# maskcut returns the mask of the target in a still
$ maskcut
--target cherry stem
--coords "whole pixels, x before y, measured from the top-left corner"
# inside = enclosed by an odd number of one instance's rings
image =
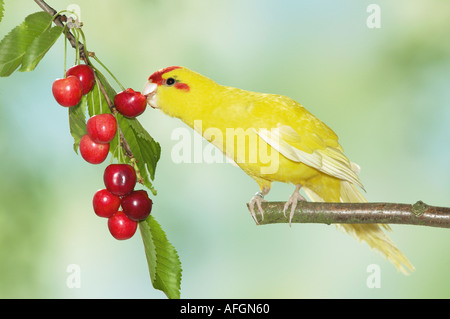
[[[63,77],[65,77],[67,68],[67,31],[68,29],[66,25],[64,28],[65,37],[64,44],[64,73]]]
[[[81,28],[77,28],[77,29],[83,40],[84,49],[88,54],[86,55],[85,53],[85,61],[88,65],[92,66],[92,64],[89,59],[89,52],[87,49],[87,42],[84,33]],[[95,59],[95,54],[94,57]]]
[[[100,61],[96,55],[94,55],[93,58],[102,66],[115,81],[120,87],[123,90],[121,91],[125,91],[125,87],[121,84],[111,71]]]
[[[76,50],[75,65],[81,64],[80,63],[80,40],[79,42],[80,37],[79,30],[78,28],[74,28],[74,32],[76,37]],[[85,43],[82,45],[85,46]],[[85,47],[84,48],[85,50]]]

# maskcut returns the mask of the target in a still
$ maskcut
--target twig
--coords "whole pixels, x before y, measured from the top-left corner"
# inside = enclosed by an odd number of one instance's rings
[[[431,206],[419,201],[414,204],[380,203],[333,203],[311,202],[300,201],[297,206],[291,223],[311,223],[334,224],[366,224],[370,223],[385,224],[395,224],[416,225],[445,228],[450,228],[450,208],[444,207]],[[258,214],[259,225],[279,223],[289,223],[288,218],[284,217],[283,210],[285,202],[263,202],[261,205],[264,211],[264,217],[263,221]]]

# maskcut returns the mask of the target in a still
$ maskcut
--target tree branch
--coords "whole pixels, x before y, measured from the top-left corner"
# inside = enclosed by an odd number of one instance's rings
[[[419,201],[414,204],[380,203],[334,203],[312,202],[299,201],[294,213],[292,223],[308,223],[337,224],[367,224],[371,223],[384,224],[397,224],[418,225],[445,228],[450,228],[450,208],[444,207],[431,206]],[[289,217],[284,217],[283,211],[285,202],[263,202],[261,205],[264,211],[264,219],[259,221],[259,225],[263,225],[279,223],[289,223]]]

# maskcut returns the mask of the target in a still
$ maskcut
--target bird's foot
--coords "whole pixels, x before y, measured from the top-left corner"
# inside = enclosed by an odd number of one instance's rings
[[[260,224],[259,223],[257,220],[255,212],[255,203],[256,205],[258,210],[261,215],[263,221],[264,219],[264,211],[261,206],[262,201],[263,202],[266,202],[266,200],[264,200],[264,196],[263,193],[259,192],[257,192],[251,199],[249,203],[249,210],[254,220],[255,220],[256,224]]]
[[[286,211],[288,210],[289,206],[291,207],[290,211],[289,222],[290,227],[291,225],[291,224],[295,209],[296,209],[299,200],[300,201],[306,201],[306,199],[301,195],[300,195],[299,191],[301,187],[297,186],[295,191],[294,192],[290,197],[286,203],[285,203],[283,211],[284,216],[286,217]]]

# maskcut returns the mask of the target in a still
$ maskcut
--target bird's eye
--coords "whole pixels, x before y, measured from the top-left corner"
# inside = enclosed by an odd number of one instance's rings
[[[166,85],[171,86],[175,84],[176,82],[177,81],[173,78],[171,77],[166,80]]]

